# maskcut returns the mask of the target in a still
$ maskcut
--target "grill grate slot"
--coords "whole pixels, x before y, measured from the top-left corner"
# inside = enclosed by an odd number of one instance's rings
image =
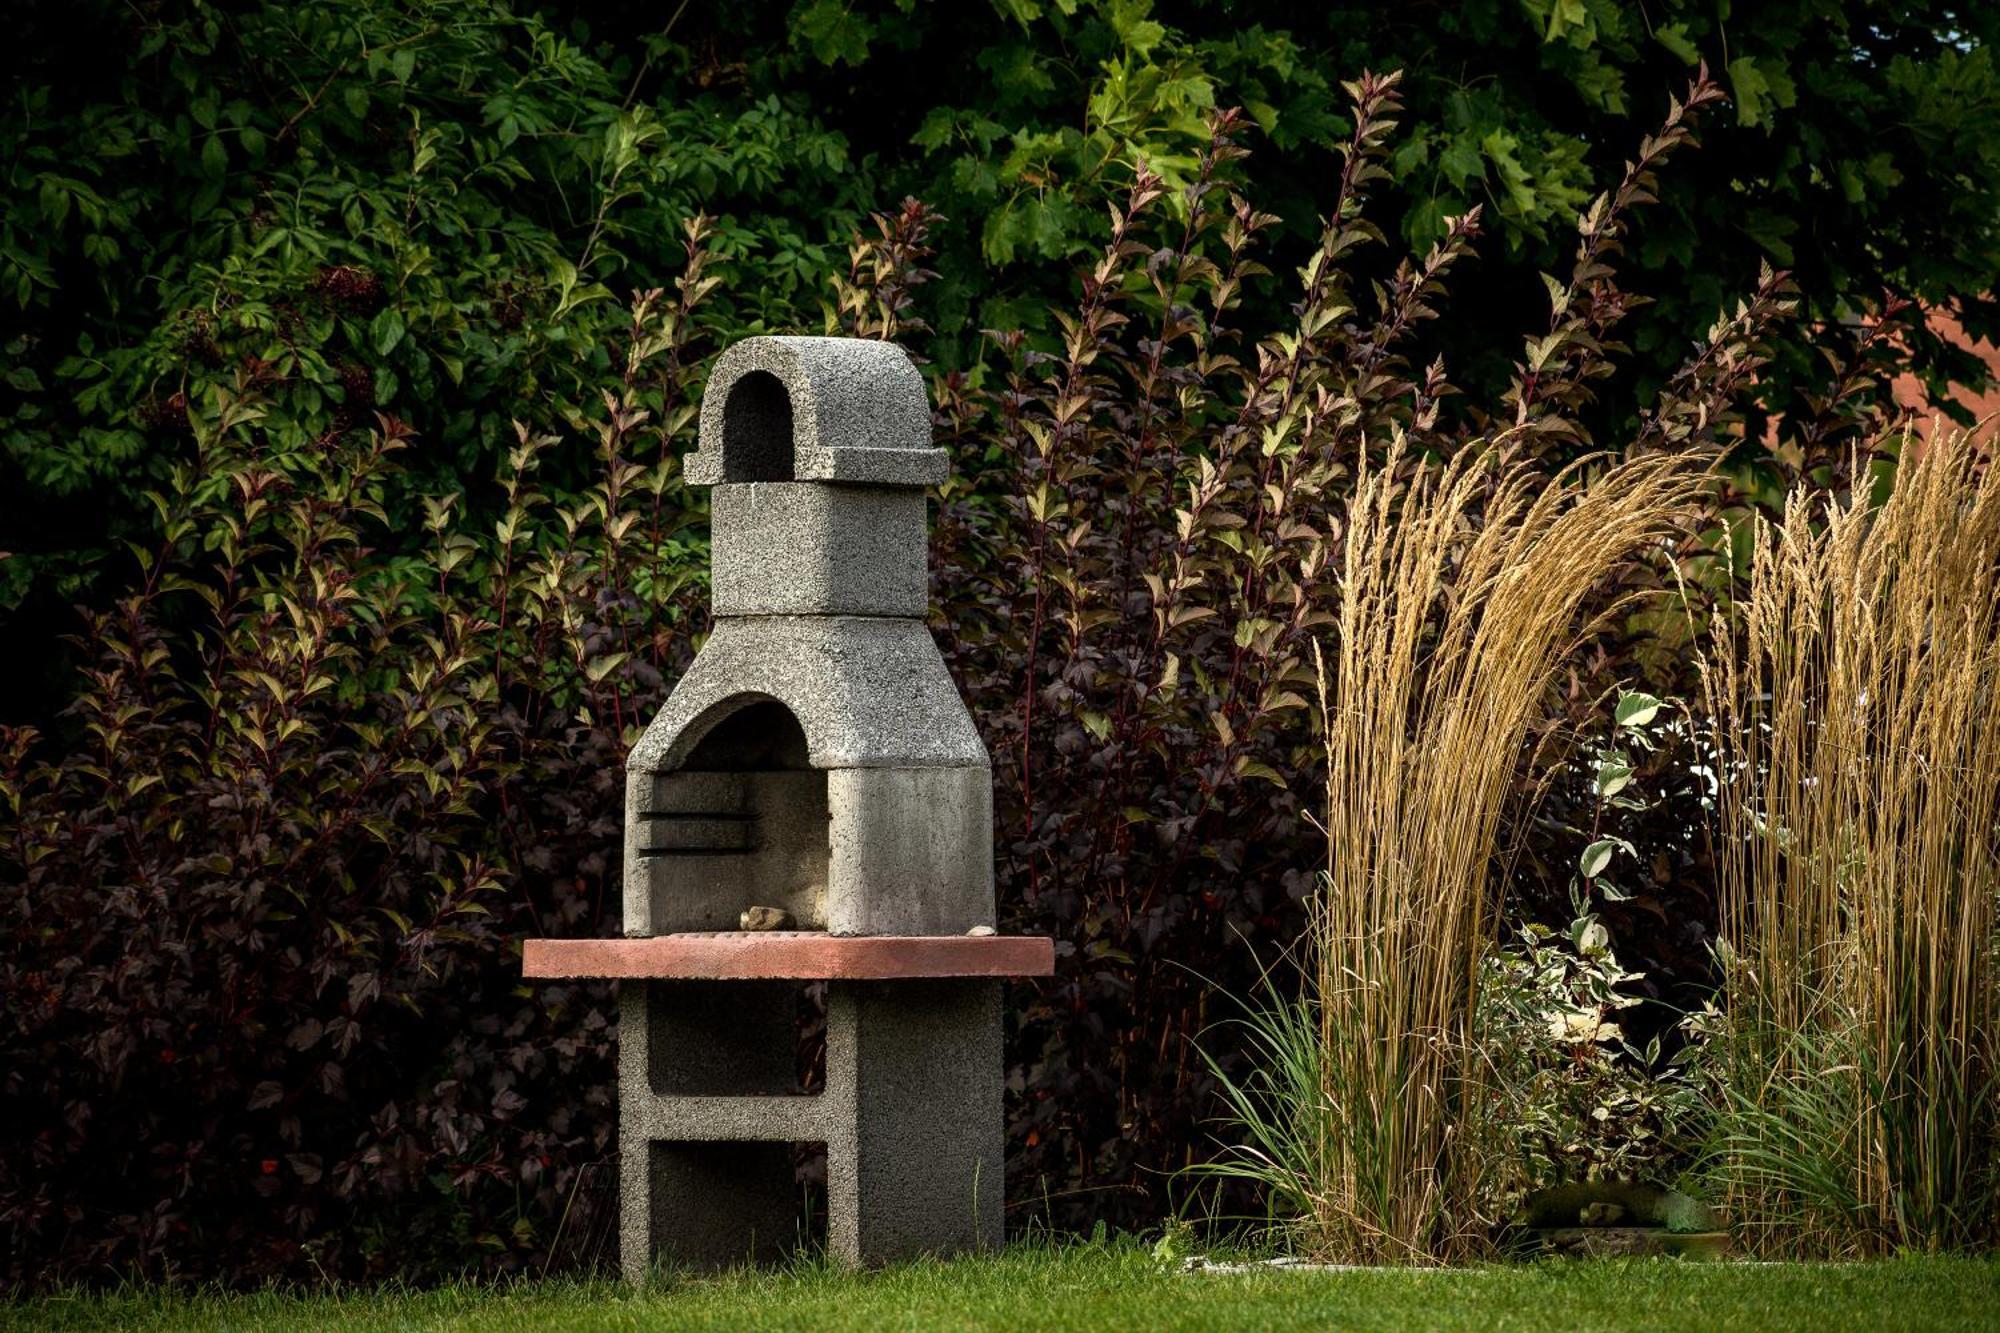
[[[641,816],[645,826],[640,855],[646,857],[746,855],[759,850],[756,814],[733,812],[648,812]]]

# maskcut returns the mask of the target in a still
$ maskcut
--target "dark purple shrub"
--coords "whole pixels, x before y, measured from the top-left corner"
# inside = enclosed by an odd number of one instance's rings
[[[136,590],[87,626],[89,673],[66,718],[79,740],[61,753],[28,730],[0,732],[0,904],[8,946],[0,954],[1,1275],[10,1283],[114,1273],[197,1278],[414,1276],[588,1261],[607,1243],[615,1011],[606,986],[522,986],[517,967],[521,937],[616,930],[624,749],[692,649],[701,599],[700,551],[676,534],[691,512],[673,466],[686,433],[706,224],[694,224],[678,299],[639,298],[623,365],[595,418],[573,423],[597,455],[600,483],[584,495],[552,496],[536,486],[537,461],[567,444],[523,430],[497,485],[497,516],[468,517],[456,495],[429,501],[421,553],[387,558],[374,549],[397,456],[416,443],[394,418],[302,453],[273,453],[261,432],[260,367],[192,418],[201,455],[157,498],[163,533]]]

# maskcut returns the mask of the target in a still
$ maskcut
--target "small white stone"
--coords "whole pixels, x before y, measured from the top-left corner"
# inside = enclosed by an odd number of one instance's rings
[[[977,937],[991,937],[996,935],[996,929],[989,925],[977,925],[967,930],[966,935]]]

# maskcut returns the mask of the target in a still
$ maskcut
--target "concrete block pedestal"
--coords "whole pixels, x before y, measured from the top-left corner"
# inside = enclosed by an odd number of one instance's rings
[[[627,1278],[641,1282],[656,1261],[700,1269],[776,1259],[791,1250],[799,1234],[796,1145],[821,1145],[827,1173],[827,1252],[854,1264],[996,1248],[1003,1237],[999,976],[1048,974],[1054,961],[1051,940],[1025,937],[829,937],[806,932],[681,934],[629,940],[533,940],[523,952],[528,976],[620,978],[622,1257]],[[800,982],[828,976],[823,1085],[815,1094],[803,1092],[794,1058]]]
[[[797,1162],[805,1144],[825,1151],[827,1248],[838,1258],[860,1264],[997,1247],[1002,1239],[1001,978],[1053,971],[1050,940],[995,937],[990,759],[929,632],[925,489],[948,475],[948,460],[933,444],[923,379],[894,344],[848,338],[747,338],[719,357],[703,395],[699,448],[685,460],[688,481],[712,487],[714,632],[628,758],[623,940],[527,941],[526,976],[619,978],[622,1267],[637,1282],[659,1261],[704,1268],[778,1257],[799,1237]],[[797,1071],[801,987],[824,981],[824,1081],[809,1093]],[[733,930],[774,919],[796,930]]]
[[[1003,1178],[998,981],[925,980],[829,984],[826,997],[825,1083],[820,1093],[694,1091],[683,1078],[660,1078],[672,1031],[689,1012],[728,998],[700,994],[701,983],[623,983],[621,987],[621,1256],[626,1277],[641,1282],[654,1262],[701,1268],[780,1258],[801,1235],[794,1145],[823,1144],[826,1168],[826,1247],[832,1256],[854,1265],[995,1248],[1001,1243]],[[792,991],[783,987],[778,997],[788,1019]],[[734,993],[761,983],[715,983]],[[794,1049],[786,1039],[781,1050],[788,1066]],[[739,1039],[756,1032],[755,1023],[738,1028]]]

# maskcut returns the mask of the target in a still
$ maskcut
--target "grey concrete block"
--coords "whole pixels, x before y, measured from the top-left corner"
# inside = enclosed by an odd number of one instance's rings
[[[920,490],[799,483],[725,483],[713,492],[712,584],[714,612],[719,616],[822,614],[833,615],[924,617],[928,603],[925,494]]]
[[[827,929],[837,935],[891,935],[962,934],[972,927],[993,925],[995,914],[992,844],[992,793],[990,769],[983,767],[834,770],[827,775],[831,837]]]
[[[836,1134],[852,1112],[847,1099],[826,1100],[826,1094],[811,1096],[686,1095],[646,1097],[632,1110],[630,1126],[625,1122],[625,1108],[621,1105],[621,1133],[629,1130],[640,1144],[653,1141],[698,1142],[762,1141],[825,1142],[828,1134]]]
[[[772,1256],[759,1238],[796,1235],[796,1191],[780,1199],[778,1154],[738,1151],[745,1143],[780,1146],[812,1142],[826,1145],[828,1251],[845,1262],[860,1264],[996,1248],[1003,1238],[1003,1144],[999,982],[954,980],[835,984],[828,986],[825,1091],[815,1096],[658,1092],[656,1087],[692,1087],[689,1077],[656,1068],[677,1048],[652,1033],[680,1005],[712,1002],[666,983],[625,983],[621,988],[621,1258],[625,1273],[638,1282],[658,1260],[706,1268]],[[734,1039],[720,1026],[715,1040],[728,1048]],[[704,1057],[711,1070],[727,1053]]]
[[[988,766],[986,751],[926,626],[915,620],[855,617],[766,617],[720,618],[710,638],[628,758],[629,770],[654,772],[681,767],[712,728],[749,703],[774,700],[788,708],[803,729],[810,763],[815,768]]]
[[[716,360],[703,394],[697,450],[685,459],[685,476],[691,484],[755,481],[822,481],[884,486],[929,486],[941,483],[950,471],[944,451],[932,447],[929,403],[922,377],[899,346],[873,340],[815,337],[751,337],[735,343]]]
[[[852,1116],[843,1117],[828,1143],[828,1250],[846,1263],[870,1264],[999,1248],[1004,1236],[1000,983],[991,981],[913,981],[828,987],[828,1086],[838,1083],[852,1100]]]

